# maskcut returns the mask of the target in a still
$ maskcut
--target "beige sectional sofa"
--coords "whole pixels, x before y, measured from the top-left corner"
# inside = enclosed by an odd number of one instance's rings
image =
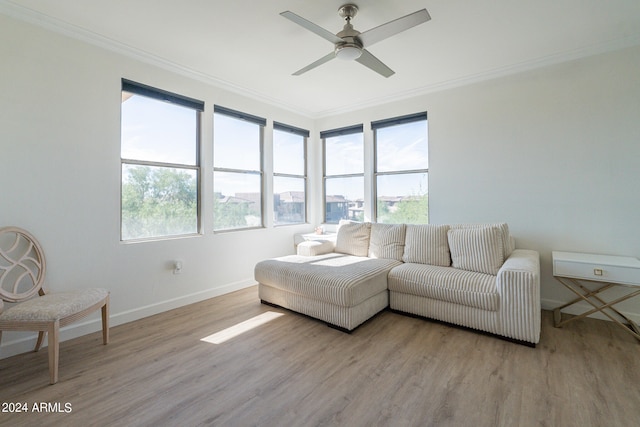
[[[348,223],[340,226],[335,243],[328,241],[308,241],[298,245],[297,254],[263,261],[255,266],[255,278],[259,284],[259,297],[263,303],[280,306],[322,320],[337,328],[350,331],[387,307],[395,311],[434,319],[486,332],[532,345],[539,341],[540,327],[539,254],[534,250],[515,249],[507,224],[397,225],[370,223]]]

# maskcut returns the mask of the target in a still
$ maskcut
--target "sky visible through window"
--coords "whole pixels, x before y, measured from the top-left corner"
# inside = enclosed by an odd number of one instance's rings
[[[261,171],[260,133],[261,127],[257,124],[241,120],[222,114],[214,114],[214,167],[219,168],[253,171]],[[247,176],[242,179],[236,174],[217,173],[214,181],[215,191],[225,196],[233,196],[237,193],[254,193],[260,191],[259,177],[253,177]]]
[[[121,144],[121,156],[125,159],[153,161],[177,164],[196,165],[196,150],[194,146],[196,139],[195,110],[166,102],[161,102],[144,96],[134,95],[122,103]]]
[[[426,120],[376,130],[377,132],[377,173],[428,169],[428,149],[427,138],[428,132]],[[362,173],[364,169],[364,156],[362,138],[362,134],[358,133],[343,136],[328,138],[326,142],[326,176]],[[426,174],[407,174],[378,180],[378,196],[393,196],[422,195],[427,194],[427,179]],[[350,200],[363,199],[363,179],[344,179],[327,189],[327,195],[341,195]]]
[[[303,176],[305,171],[304,137],[296,134],[275,129],[273,132],[273,148],[274,152],[273,157],[274,164],[273,167],[274,173]]]
[[[325,191],[327,196],[343,196],[349,201],[362,200],[364,197],[364,179],[361,177],[353,177],[331,178],[333,176],[341,175],[360,174],[364,174],[364,156],[363,133],[354,133],[352,134],[344,135],[327,138],[325,141],[325,175],[327,178]]]
[[[428,169],[429,160],[427,138],[428,132],[426,120],[378,129],[376,137],[376,156],[378,173],[420,170]],[[377,195],[380,196],[423,195],[427,193],[427,183],[426,174],[389,175],[378,180]]]
[[[222,168],[259,171],[261,163],[259,145],[260,139],[260,126],[250,122],[241,120],[222,114],[214,114],[214,166]]]
[[[427,136],[428,132],[426,120],[382,128],[377,130],[378,156],[378,172],[405,170],[409,170],[424,169],[428,167],[428,155]]]

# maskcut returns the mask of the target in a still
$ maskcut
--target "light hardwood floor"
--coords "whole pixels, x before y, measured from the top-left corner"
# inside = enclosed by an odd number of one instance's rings
[[[256,286],[234,293],[112,328],[110,345],[102,346],[100,332],[60,344],[60,381],[54,386],[48,385],[47,352],[30,353],[0,360],[0,403],[27,403],[30,413],[0,413],[0,425],[23,426],[256,426],[582,426],[636,426],[640,424],[640,343],[608,321],[581,319],[561,329],[553,328],[551,312],[543,312],[542,342],[534,349],[470,331],[385,311],[348,335],[312,319],[259,303]],[[285,314],[217,345],[200,339],[267,312]],[[30,412],[41,403],[70,412],[42,413]]]

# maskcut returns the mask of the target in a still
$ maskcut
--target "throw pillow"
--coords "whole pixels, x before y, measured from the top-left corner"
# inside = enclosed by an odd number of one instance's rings
[[[497,227],[479,227],[477,228],[456,228],[448,230],[448,239],[451,252],[452,266],[459,269],[494,275],[496,276],[504,261],[503,242],[501,229]]]
[[[473,228],[494,227],[498,227],[501,231],[501,236],[503,249],[504,259],[507,259],[515,248],[513,244],[513,240],[511,238],[509,228],[507,223],[502,222],[500,223],[489,223],[467,224],[456,224],[450,225],[450,229],[459,228]]]
[[[334,252],[342,253],[357,256],[367,257],[368,253],[371,225],[371,223],[348,223],[340,226],[336,239],[336,245]]]
[[[451,265],[451,261],[447,233],[449,229],[449,225],[442,225],[424,224],[422,225],[407,225],[405,247],[402,261],[409,263],[417,263],[447,267]]]
[[[371,226],[371,233],[368,256],[374,258],[392,259],[402,261],[405,241],[405,234],[406,224],[387,224],[373,223]]]

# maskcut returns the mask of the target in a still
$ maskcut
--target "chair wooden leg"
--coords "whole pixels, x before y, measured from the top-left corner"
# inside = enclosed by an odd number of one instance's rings
[[[39,331],[38,338],[35,347],[34,352],[38,352],[42,345],[44,336],[46,332],[47,331]]]
[[[58,380],[59,347],[59,321],[56,321],[50,324],[48,334],[48,350],[49,362],[50,380],[50,384],[55,384]]]
[[[101,308],[102,312],[102,323],[103,343],[105,345],[107,345],[109,341],[109,297],[107,296],[105,303]]]

